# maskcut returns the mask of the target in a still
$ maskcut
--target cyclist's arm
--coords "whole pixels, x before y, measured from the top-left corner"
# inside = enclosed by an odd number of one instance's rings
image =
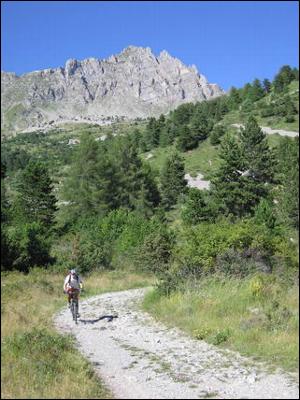
[[[67,290],[67,286],[69,278],[68,275],[65,279],[63,287],[63,290],[66,291]]]
[[[83,281],[80,279],[79,281],[80,289],[84,288],[83,287]]]

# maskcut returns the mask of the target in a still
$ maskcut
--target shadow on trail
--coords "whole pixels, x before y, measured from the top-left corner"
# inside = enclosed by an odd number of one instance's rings
[[[101,320],[106,319],[109,321],[107,322],[111,322],[114,318],[118,318],[118,315],[104,315],[96,319],[92,319],[88,320],[82,319],[80,317],[79,321],[85,324],[93,324]]]

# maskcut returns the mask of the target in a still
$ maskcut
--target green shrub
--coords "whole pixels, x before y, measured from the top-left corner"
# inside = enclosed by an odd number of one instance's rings
[[[209,336],[211,335],[212,331],[211,329],[205,328],[200,328],[195,330],[194,330],[193,334],[196,339],[201,340],[205,339]]]
[[[229,339],[230,335],[230,331],[227,327],[227,329],[222,330],[218,330],[216,333],[214,333],[210,340],[212,344],[217,345],[221,344],[221,343],[225,342]]]
[[[168,233],[162,229],[162,223],[157,217],[152,217],[150,220],[135,212],[131,212],[124,209],[119,209],[109,213],[106,217],[99,219],[90,219],[79,221],[75,229],[76,234],[73,238],[74,245],[71,250],[69,245],[67,251],[69,258],[71,253],[72,262],[79,268],[81,272],[87,272],[96,269],[132,269],[133,266],[140,270],[155,271],[154,264],[158,265],[166,259],[166,255],[168,243]],[[66,258],[62,254],[62,264],[65,264]],[[159,235],[157,241],[155,238],[158,233]]]
[[[224,274],[228,276],[236,276],[242,278],[255,272],[259,271],[270,272],[271,270],[270,265],[264,262],[263,255],[258,252],[254,250],[238,251],[232,248],[231,248],[216,257],[215,268],[216,272]]]
[[[295,120],[295,119],[294,115],[289,114],[289,116],[288,114],[285,118],[285,122],[290,123],[294,122]]]
[[[233,223],[225,219],[215,224],[205,222],[191,227],[184,227],[182,231],[178,232],[176,244],[173,249],[171,258],[172,264],[162,272],[159,287],[162,292],[168,293],[179,288],[183,282],[190,278],[198,279],[207,274],[220,273],[230,276],[244,277],[255,272],[269,273],[274,270],[284,276],[291,271],[292,276],[298,265],[296,246],[286,236],[285,232],[275,226],[273,230],[269,228],[264,224],[258,224],[255,218]]]
[[[14,254],[12,264],[12,269],[16,269],[27,273],[32,266],[45,266],[54,261],[50,255],[50,247],[51,245],[50,238],[46,237],[44,228],[37,222],[32,223],[27,223],[13,227],[8,230],[8,239],[11,245],[14,250]]]
[[[156,230],[149,233],[145,238],[143,244],[139,248],[136,257],[135,261],[137,268],[143,271],[153,272],[159,275],[163,274],[166,269],[171,257],[172,251],[174,244],[175,239],[174,234],[167,229],[165,225],[161,224],[162,225],[158,225]]]

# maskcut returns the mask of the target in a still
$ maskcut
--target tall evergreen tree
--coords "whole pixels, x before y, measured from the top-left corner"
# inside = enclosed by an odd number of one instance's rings
[[[278,198],[279,212],[287,224],[299,229],[299,138],[295,138],[283,137],[280,141],[277,151],[277,157],[278,161],[277,168],[277,178],[280,184],[279,189]]]
[[[220,209],[227,214],[231,213],[240,217],[249,214],[253,214],[255,206],[259,203],[262,198],[266,198],[270,191],[270,185],[274,180],[274,170],[275,166],[274,157],[269,148],[265,134],[261,130],[254,118],[250,117],[244,129],[240,129],[239,142],[233,137],[226,135],[221,143],[220,157],[222,161],[220,167],[212,180],[212,193],[215,200],[219,205]]]
[[[115,155],[115,162],[117,166],[119,179],[120,183],[119,188],[119,205],[130,209],[134,209],[134,203],[138,197],[141,186],[142,176],[142,162],[138,155],[137,150],[132,144],[131,142],[126,139],[120,143],[119,151]]]
[[[48,170],[44,164],[38,161],[30,161],[25,169],[20,176],[17,183],[17,190],[18,194],[14,203],[15,217],[21,221],[31,223],[35,222],[40,224],[46,228],[50,228],[53,223],[56,209],[56,199],[53,193],[53,184],[48,172]]]
[[[6,174],[6,168],[5,164],[1,161],[1,270],[8,270],[12,262],[11,261],[11,256],[12,250],[9,241],[7,237],[7,229],[9,210],[6,194],[5,181],[4,181]]]
[[[195,188],[189,188],[188,195],[186,200],[184,206],[182,213],[182,218],[184,222],[190,225],[197,224],[214,218],[214,214],[213,210],[211,206],[212,202],[208,195],[202,190]]]
[[[299,68],[298,70],[295,66],[295,68],[293,68],[292,73],[293,71],[294,80],[299,81]]]
[[[275,92],[278,93],[283,92],[286,88],[290,82],[291,82],[295,79],[295,75],[292,69],[289,65],[284,65],[280,70],[273,80],[273,84]]]
[[[190,129],[187,125],[183,125],[182,127],[181,125],[180,133],[177,139],[177,148],[181,151],[185,151],[190,150],[198,146],[198,140],[197,133],[192,133]]]
[[[104,143],[97,142],[87,134],[83,134],[81,138],[81,142],[74,155],[73,162],[70,167],[68,175],[64,182],[62,197],[66,201],[70,203],[63,208],[64,218],[71,221],[76,220],[80,217],[86,217],[92,215],[105,215],[107,211],[117,205],[116,195],[116,188],[118,188],[118,180],[115,167],[109,158]]]
[[[218,145],[221,141],[222,138],[225,134],[226,133],[225,128],[224,126],[219,124],[220,125],[215,125],[210,135],[210,141],[213,146]]]
[[[243,87],[241,91],[242,102],[243,101],[248,100],[251,95],[251,93],[252,87],[250,83],[246,83]]]
[[[245,162],[245,168],[248,172],[246,178],[254,182],[262,188],[258,190],[258,194],[261,190],[262,195],[266,190],[266,184],[273,182],[275,164],[274,155],[270,149],[268,143],[266,136],[257,123],[254,117],[250,116],[244,128],[240,130],[239,138],[240,137],[243,155]]]
[[[173,152],[167,159],[162,169],[160,180],[161,202],[162,206],[167,210],[171,208],[174,204],[175,205],[181,193],[184,193],[187,183],[184,177],[185,173],[184,168],[184,162],[182,158],[178,152]]]
[[[142,167],[142,176],[141,191],[143,191],[143,195],[139,194],[139,197],[145,196],[144,197],[148,205],[147,215],[148,213],[148,215],[153,213],[155,208],[159,206],[160,200],[160,195],[156,181],[156,177],[153,171],[148,163],[144,163]]]
[[[1,225],[7,221],[8,217],[8,205],[6,195],[5,179],[6,175],[6,168],[5,164],[4,164],[1,159]]]
[[[264,91],[266,94],[270,93],[272,85],[269,79],[267,79],[267,78],[263,80],[263,87]]]
[[[170,145],[174,142],[175,139],[178,134],[179,128],[176,128],[176,126],[172,120],[171,118],[170,118],[165,121],[164,128],[161,130],[160,135],[160,146],[163,147]]]
[[[140,130],[136,128],[135,128],[132,133],[131,138],[132,142],[135,147],[135,148],[140,149],[141,147],[142,136]]]
[[[253,102],[257,101],[263,97],[265,93],[261,83],[259,79],[255,79],[252,84],[251,89],[248,95],[248,99],[252,101]]]
[[[243,214],[246,200],[245,198],[244,187],[241,172],[245,166],[241,148],[236,138],[227,133],[221,143],[219,156],[221,160],[220,166],[211,181],[212,187],[211,191],[212,193],[212,197],[219,208],[219,211],[226,214],[232,214],[240,216]]]
[[[175,125],[180,127],[181,126],[190,122],[190,119],[194,112],[194,104],[190,103],[184,103],[178,107],[173,111],[170,114],[171,118]]]
[[[207,138],[213,127],[213,122],[212,118],[210,118],[201,110],[197,110],[191,118],[190,125],[190,130],[193,138],[199,142],[204,140]]]
[[[231,87],[228,97],[228,106],[230,110],[233,110],[238,109],[239,106],[242,101],[241,95],[239,90],[237,88],[233,87]]]
[[[214,117],[214,121],[217,122],[221,120],[229,111],[230,106],[229,108],[228,100],[227,96],[220,96],[219,98],[215,99],[216,103],[216,107]]]
[[[110,150],[114,165],[116,164],[119,184],[117,189],[118,195],[118,207],[121,206],[133,210],[137,208],[141,211],[143,209],[144,215],[150,215],[159,202],[159,194],[153,173],[149,164],[143,164],[138,154],[133,142],[123,137],[115,148]]]
[[[160,124],[162,121],[160,123],[153,117],[152,116],[149,120],[144,134],[144,138],[146,145],[147,150],[151,150],[153,148],[158,146],[159,145],[160,133]]]

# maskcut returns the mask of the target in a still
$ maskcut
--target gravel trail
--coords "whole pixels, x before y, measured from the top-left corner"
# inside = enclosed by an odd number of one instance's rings
[[[75,336],[79,349],[92,364],[117,399],[197,399],[204,398],[227,399],[299,399],[299,391],[296,378],[279,371],[271,373],[265,372],[262,366],[233,352],[219,349],[202,341],[192,339],[177,329],[171,329],[156,321],[149,315],[140,310],[139,304],[148,289],[136,289],[126,291],[110,293],[93,297],[80,303],[81,318],[77,326],[72,321],[70,311],[65,308],[54,317],[55,326],[61,333],[70,333]]]
[[[299,136],[299,132],[293,131],[284,130],[280,129],[273,129],[269,127],[267,127],[261,126],[261,129],[264,133],[269,134],[275,134],[277,133],[282,136],[296,137]],[[244,129],[244,125],[236,123],[231,125],[237,128],[243,127]]]

